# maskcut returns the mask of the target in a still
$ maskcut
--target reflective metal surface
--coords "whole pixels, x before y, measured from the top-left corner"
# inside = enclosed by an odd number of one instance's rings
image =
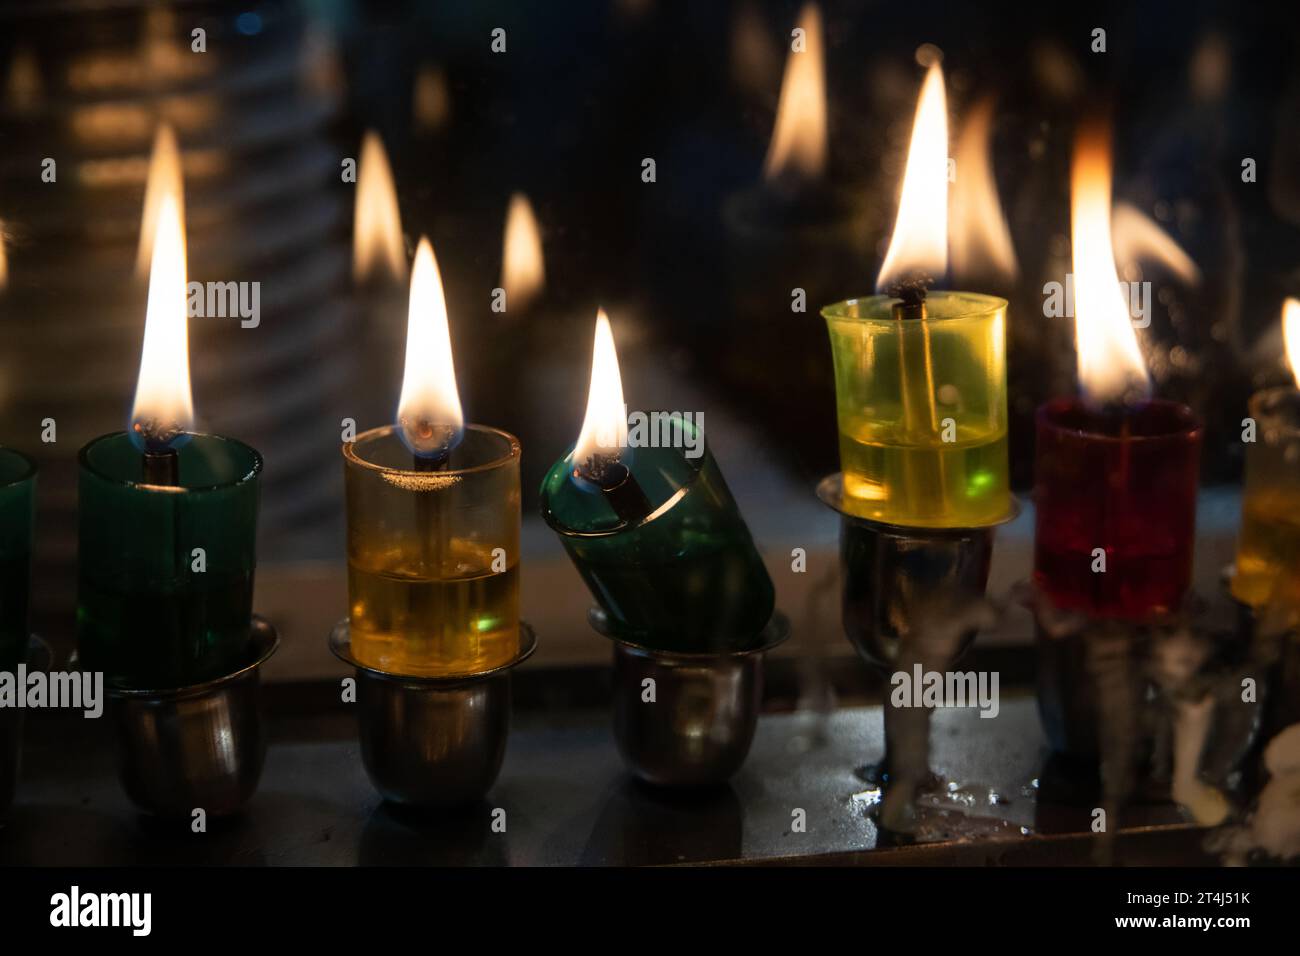
[[[753,650],[726,654],[682,654],[661,652],[614,640],[614,694],[613,717],[615,739],[625,763],[636,776],[655,785],[679,788],[714,786],[726,782],[745,763],[754,735],[761,700],[763,652],[780,644],[789,634],[789,621],[778,611],[762,634],[760,646]],[[589,623],[600,633],[607,634],[602,610],[594,608],[588,612]]]
[[[199,808],[210,818],[226,816],[238,811],[256,790],[264,764],[267,742],[260,705],[260,668],[279,647],[279,637],[269,622],[254,616],[250,636],[250,664],[222,678],[187,687],[162,690],[108,690],[112,723],[116,732],[119,774],[128,796],[140,809],[161,817],[189,818]]]
[[[866,662],[882,671],[894,670],[900,656],[900,645],[928,617],[943,618],[962,613],[962,605],[983,597],[986,589],[997,525],[966,529],[909,528],[878,523],[846,514],[841,507],[841,475],[835,473],[819,482],[818,497],[841,515],[840,561],[842,581],[842,615],[844,629],[852,645]],[[954,660],[973,642],[977,629],[973,625],[961,634]],[[1012,520],[1019,509],[1014,505],[1006,521]]]
[[[510,670],[531,656],[537,643],[531,627],[521,622],[520,653],[508,664],[472,677],[428,678],[390,674],[361,665],[351,654],[349,623],[345,618],[330,633],[330,647],[335,656],[356,668],[358,725],[363,762],[374,788],[387,800],[409,806],[432,809],[461,806],[482,798],[495,782],[504,758],[509,728],[511,692]]]
[[[19,708],[0,708],[0,825],[5,822],[14,797],[21,764],[21,748],[24,710]],[[27,666],[29,671],[48,670],[51,662],[50,648],[38,637],[32,634],[29,638]]]

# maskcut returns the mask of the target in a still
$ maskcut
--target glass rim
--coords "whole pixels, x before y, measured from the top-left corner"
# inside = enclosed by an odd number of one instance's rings
[[[839,322],[895,327],[901,322],[891,315],[876,317],[856,313],[865,307],[878,306],[898,301],[897,297],[883,294],[851,298],[823,306],[819,314],[828,322]],[[974,310],[954,315],[942,316],[927,315],[925,319],[908,321],[925,325],[931,325],[980,320],[1008,309],[1008,300],[997,296],[958,290],[936,290],[927,297],[956,296],[971,300],[975,306]]]
[[[22,484],[35,478],[39,469],[37,462],[30,455],[9,446],[0,446],[0,455],[8,454],[13,456],[23,463],[23,471],[17,476],[8,480],[0,481],[0,488],[7,488]]]
[[[671,495],[644,517],[633,523],[621,521],[608,529],[588,531],[582,531],[565,526],[554,513],[547,498],[543,496],[539,509],[546,524],[560,535],[573,538],[594,539],[609,537],[645,527],[672,512],[698,480],[705,462],[712,455],[706,434],[692,421],[686,419],[678,412],[676,416],[682,428],[688,428],[700,437],[702,452],[698,459],[700,466],[693,469],[689,480],[674,491]],[[552,466],[543,480],[544,484],[558,464],[570,462],[576,446],[575,441]],[[648,414],[662,409],[642,410]]]
[[[133,488],[151,492],[182,494],[205,494],[237,487],[254,481],[260,474],[264,466],[263,458],[257,449],[237,439],[212,433],[192,432],[187,433],[191,439],[199,438],[210,439],[236,447],[248,453],[252,459],[252,466],[246,473],[232,481],[196,486],[178,485],[174,486],[160,485],[133,479],[123,479],[105,472],[91,463],[89,457],[91,450],[100,443],[119,438],[130,440],[125,430],[99,435],[82,446],[78,453],[78,463],[82,472],[92,475],[97,479],[120,487]]]
[[[1275,410],[1262,407],[1267,401],[1279,399],[1289,394],[1300,398],[1300,388],[1288,385],[1279,385],[1258,390],[1248,398],[1247,409],[1250,415],[1259,424],[1267,423],[1270,429],[1275,429],[1289,437],[1300,437],[1300,422],[1293,422],[1286,419]]]
[[[507,447],[507,453],[483,463],[462,468],[449,468],[436,471],[437,475],[444,478],[464,476],[498,469],[521,457],[521,446],[517,437],[506,431],[490,426],[471,423],[464,426],[464,430],[492,436],[505,440]],[[342,453],[346,462],[380,474],[411,476],[426,475],[430,473],[411,468],[396,468],[378,464],[361,457],[355,447],[368,440],[373,441],[396,432],[398,426],[394,423],[370,429],[356,436],[353,441],[342,443]]]
[[[1142,406],[1157,406],[1163,409],[1177,411],[1180,427],[1168,429],[1155,434],[1133,435],[1126,436],[1112,435],[1089,429],[1070,427],[1062,423],[1055,417],[1067,410],[1088,407],[1079,396],[1053,398],[1039,406],[1035,413],[1035,423],[1058,433],[1072,433],[1086,436],[1088,440],[1108,444],[1144,444],[1176,441],[1199,440],[1203,435],[1205,427],[1189,406],[1171,399],[1155,398],[1147,399]]]

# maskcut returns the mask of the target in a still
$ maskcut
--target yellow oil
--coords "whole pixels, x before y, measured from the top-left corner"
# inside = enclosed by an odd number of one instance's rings
[[[1247,495],[1243,507],[1242,524],[1231,591],[1238,600],[1253,607],[1261,607],[1268,603],[1280,578],[1293,576],[1300,572],[1300,505],[1292,494],[1271,491]]]
[[[428,566],[427,559],[418,562],[405,560],[402,554],[362,554],[348,561],[352,650],[357,660],[371,667],[410,676],[450,676],[477,673],[509,663],[519,651],[519,577],[517,560],[500,571],[493,571],[491,551],[471,542],[453,539],[439,558],[440,576],[432,577],[417,570]]]
[[[928,435],[919,443],[899,430],[864,421],[841,431],[840,451],[844,480],[844,509],[853,515],[887,523],[924,527],[962,527],[986,525],[1003,519],[1009,509],[1006,430],[956,426],[951,443]]]

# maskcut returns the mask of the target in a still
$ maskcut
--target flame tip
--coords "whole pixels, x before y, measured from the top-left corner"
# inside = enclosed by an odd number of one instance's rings
[[[877,281],[877,289],[882,291],[916,273],[940,276],[947,273],[948,195],[948,140],[946,96],[942,70],[933,63],[927,70],[918,98],[894,229]]]

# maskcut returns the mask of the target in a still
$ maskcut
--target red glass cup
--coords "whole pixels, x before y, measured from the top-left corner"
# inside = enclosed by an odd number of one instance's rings
[[[1095,410],[1076,398],[1052,400],[1038,409],[1034,499],[1036,508],[1035,579],[1040,590],[1057,608],[1081,611],[1095,617],[1141,622],[1178,608],[1189,586],[1192,568],[1197,482],[1202,429],[1189,407],[1160,399],[1118,411]]]

